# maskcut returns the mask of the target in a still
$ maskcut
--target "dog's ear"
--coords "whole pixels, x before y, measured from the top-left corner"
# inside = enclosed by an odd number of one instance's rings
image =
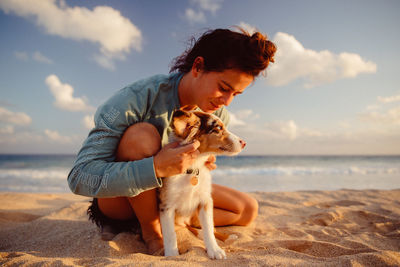
[[[195,109],[197,106],[195,105],[186,105],[182,107],[179,109],[185,111],[190,111]]]
[[[172,127],[174,131],[176,136],[186,140],[187,139],[191,137],[196,133],[198,128],[200,124],[200,118],[193,113],[180,109],[174,112],[172,120]],[[192,140],[188,140],[186,141],[190,141]]]

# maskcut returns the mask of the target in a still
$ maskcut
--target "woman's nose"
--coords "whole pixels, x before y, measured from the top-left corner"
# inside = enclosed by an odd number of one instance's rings
[[[220,98],[223,105],[228,106],[231,102],[233,100],[233,96],[230,92],[229,94],[226,94],[224,95]]]

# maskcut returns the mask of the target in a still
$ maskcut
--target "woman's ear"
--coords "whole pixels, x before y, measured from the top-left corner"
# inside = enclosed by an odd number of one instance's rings
[[[191,70],[194,77],[197,77],[204,69],[204,58],[200,56],[198,56],[194,61],[192,66],[192,70]]]

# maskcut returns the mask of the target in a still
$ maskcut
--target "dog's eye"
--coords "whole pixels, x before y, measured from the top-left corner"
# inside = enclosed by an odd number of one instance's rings
[[[210,133],[217,133],[217,134],[221,133],[222,129],[222,126],[218,126],[220,125],[216,126],[210,129],[209,132]]]

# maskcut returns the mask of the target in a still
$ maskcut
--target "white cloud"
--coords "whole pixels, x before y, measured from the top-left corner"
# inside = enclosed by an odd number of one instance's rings
[[[384,97],[378,96],[378,101],[382,103],[387,103],[400,102],[400,95],[395,95],[397,96]]]
[[[80,41],[81,40],[92,42],[100,45],[100,54],[110,59],[125,59],[125,55],[133,48],[137,51],[141,51],[142,45],[142,35],[140,30],[126,17],[122,16],[120,12],[108,6],[98,6],[91,10],[84,7],[69,7],[64,1],[48,0],[35,1],[31,0],[1,0],[0,7],[7,13],[13,13],[19,16],[27,18],[34,17],[37,25],[41,26],[49,34]]]
[[[1,135],[5,134],[6,135],[13,134],[14,132],[14,127],[10,125],[8,125],[4,127],[0,127],[0,133]]]
[[[55,106],[63,110],[74,111],[90,111],[94,109],[94,108],[90,106],[86,103],[87,101],[83,98],[78,98],[73,96],[74,88],[70,85],[65,83],[65,84],[61,83],[61,82],[57,76],[53,74],[48,76],[45,81],[51,92],[55,98]]]
[[[18,125],[27,125],[31,124],[32,120],[27,114],[20,112],[13,112],[6,109],[7,108],[0,107],[0,122],[4,122],[13,124]]]
[[[328,136],[328,135],[319,131],[311,129],[303,128],[302,128],[298,130],[299,134],[299,136],[306,137],[321,137]],[[343,122],[341,123],[342,127],[345,126]]]
[[[98,65],[99,65],[106,69],[111,70],[115,70],[115,65],[112,57],[107,56],[103,54],[95,54],[93,57],[94,61],[98,63]]]
[[[384,97],[378,96],[377,99],[380,103],[376,103],[372,105],[368,105],[365,111],[358,114],[358,118],[362,121],[375,124],[375,125],[379,125],[380,129],[383,125],[388,126],[393,126],[400,125],[400,106],[394,107],[390,107],[390,105],[384,105],[392,103],[400,102],[400,95],[393,95],[395,96]]]
[[[44,133],[47,138],[54,142],[61,143],[70,143],[72,142],[72,138],[68,136],[64,136],[60,135],[57,131],[53,131],[48,129],[45,129]]]
[[[229,123],[229,127],[234,127],[243,126],[247,124],[242,120],[238,119],[236,115],[232,113],[229,113],[230,120]]]
[[[0,126],[0,153],[73,153],[77,153],[82,143],[86,136],[82,135],[82,136],[77,135],[65,136],[56,131],[48,130],[38,132],[37,130],[26,128],[22,128],[9,126],[3,127]]]
[[[185,17],[191,24],[198,23],[205,23],[206,21],[206,19],[204,13],[201,11],[196,11],[191,8],[187,8],[185,11]]]
[[[285,138],[292,140],[296,139],[298,135],[298,128],[296,124],[293,120],[288,120],[290,121],[283,121],[273,122],[265,124],[265,130],[270,132],[278,137]]]
[[[385,112],[372,111],[359,114],[359,118],[364,121],[374,123],[383,124],[396,125],[400,125],[400,107],[397,107],[390,109]]]
[[[215,15],[217,10],[220,9],[222,2],[222,0],[191,0],[191,4],[192,3],[196,5],[201,9],[205,11],[209,11],[214,15]]]
[[[94,123],[94,115],[88,115],[83,118],[82,123],[84,126],[86,128],[90,130],[90,129],[94,128],[95,124]]]
[[[252,110],[248,109],[243,109],[233,112],[229,112],[230,119],[229,128],[234,127],[243,127],[247,125],[260,117],[259,114],[254,114],[254,112]]]
[[[304,87],[308,88],[332,82],[339,79],[348,78],[353,78],[362,73],[375,73],[377,68],[374,62],[364,60],[357,54],[344,52],[337,55],[327,50],[320,51],[316,51],[304,48],[302,44],[293,36],[286,33],[278,32],[272,41],[277,45],[277,50],[275,58],[275,63],[270,66],[267,71],[268,75],[268,81],[271,85],[278,86],[286,85],[298,79],[304,79]]]
[[[264,124],[257,122],[248,123],[243,127],[236,127],[231,131],[245,140],[247,145],[242,154],[252,155],[263,154],[271,154],[288,155],[293,154],[330,155],[347,154],[351,155],[358,154],[396,154],[400,153],[400,128],[392,127],[369,127],[361,128],[347,127],[349,128],[340,127],[340,121],[336,130],[325,131],[318,129],[310,129],[300,126],[292,119],[287,121],[274,121]]]
[[[31,58],[36,61],[41,63],[52,64],[53,62],[52,60],[42,54],[41,52],[37,51],[32,54]],[[14,54],[16,58],[23,61],[27,61],[30,59],[30,55],[27,52],[23,51],[15,51]]]
[[[32,58],[37,61],[42,63],[51,64],[53,63],[53,61],[45,56],[41,53],[37,51],[33,53]]]
[[[365,109],[370,110],[376,110],[380,109],[380,106],[375,104],[373,105],[366,106],[368,107]]]
[[[190,3],[195,8],[187,8],[185,11],[184,17],[190,24],[201,23],[205,23],[206,21],[206,17],[205,12],[210,12],[214,15],[216,15],[217,10],[221,8],[222,2],[222,0],[191,0]]]
[[[261,116],[258,114],[256,114],[252,111],[254,110],[247,109],[244,109],[237,111],[236,114],[239,119],[250,121],[248,120],[251,120],[257,119]]]

